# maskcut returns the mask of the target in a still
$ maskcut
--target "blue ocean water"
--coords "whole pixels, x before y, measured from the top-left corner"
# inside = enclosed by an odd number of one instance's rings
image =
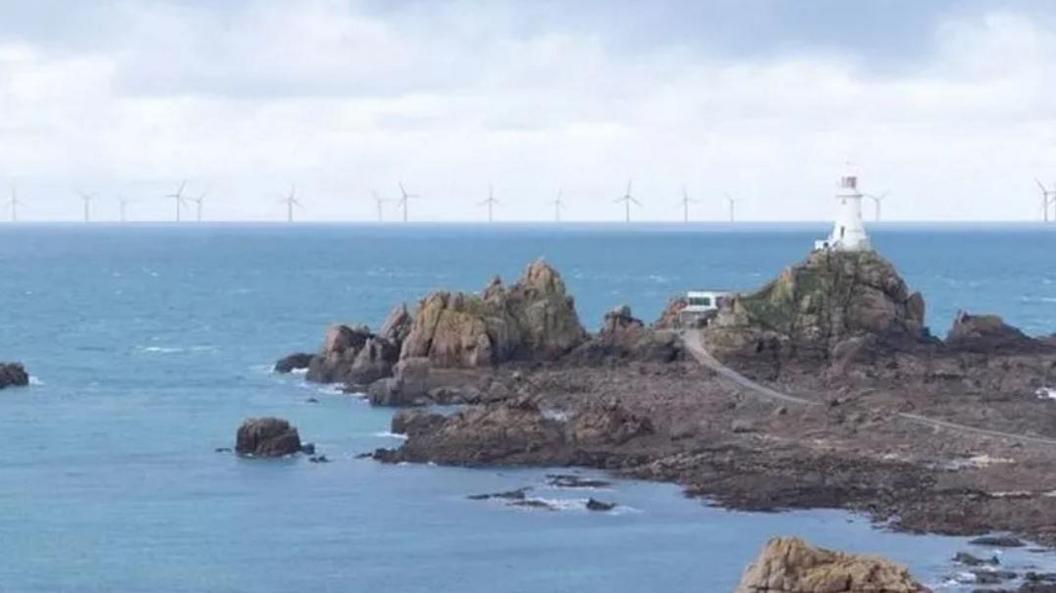
[[[619,501],[624,511],[602,515],[581,509],[584,492],[547,490],[543,470],[385,466],[353,457],[360,452],[397,444],[386,432],[390,412],[268,370],[283,353],[317,348],[325,325],[336,321],[378,324],[393,303],[412,300],[435,288],[479,289],[496,272],[512,280],[532,258],[544,257],[561,269],[586,324],[595,327],[606,309],[625,302],[646,319],[654,318],[670,295],[695,287],[754,288],[803,255],[825,225],[551,226],[185,225],[127,226],[21,225],[0,227],[0,360],[24,360],[34,377],[33,387],[0,391],[0,590],[20,592],[148,592],[395,591],[402,592],[731,591],[743,568],[770,535],[799,534],[824,545],[888,555],[908,564],[929,583],[939,583],[954,570],[949,560],[963,539],[887,533],[844,513],[824,511],[769,514],[732,513],[683,498],[675,486],[624,481],[594,496]],[[873,231],[874,243],[927,298],[929,324],[942,335],[957,309],[996,312],[1032,333],[1051,333],[1056,322],[1056,234],[1041,226],[919,226],[883,226]],[[302,458],[263,463],[213,451],[230,444],[242,418],[275,414],[289,419],[334,462],[314,465]],[[530,485],[542,496],[567,501],[559,512],[517,510],[465,496]],[[1013,564],[1051,565],[1051,556],[1020,552],[1008,556]]]

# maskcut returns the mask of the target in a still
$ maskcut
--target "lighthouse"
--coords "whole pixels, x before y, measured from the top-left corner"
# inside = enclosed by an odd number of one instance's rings
[[[815,249],[829,249],[843,251],[862,251],[871,250],[870,242],[864,227],[862,216],[862,203],[863,195],[858,188],[858,177],[853,175],[848,175],[841,178],[836,196],[837,202],[837,209],[833,229],[828,239],[815,242]]]

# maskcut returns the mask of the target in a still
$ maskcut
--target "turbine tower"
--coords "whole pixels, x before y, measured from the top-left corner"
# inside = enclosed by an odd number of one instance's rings
[[[725,197],[728,205],[729,219],[731,223],[735,222],[735,204],[738,201],[727,193],[726,192]]]
[[[1049,215],[1050,209],[1050,204],[1056,204],[1056,182],[1052,190],[1047,189],[1039,179],[1035,178],[1035,181],[1042,193],[1042,203],[1043,219],[1046,223],[1050,221]]]
[[[376,206],[377,214],[377,219],[379,223],[384,221],[383,204],[390,200],[387,200],[380,197],[377,191],[372,191],[373,198],[375,202]]]
[[[169,194],[164,196],[165,199],[174,199],[175,205],[175,220],[177,223],[181,221],[181,206],[187,201],[183,196],[183,191],[186,185],[187,181],[183,180],[175,193]]]
[[[410,199],[415,199],[420,197],[419,195],[407,193],[401,181],[398,183],[401,194],[401,196],[397,201],[398,206],[402,207],[402,218],[404,223],[408,222],[408,204]]]
[[[120,212],[120,222],[124,223],[127,222],[126,213],[127,206],[132,200],[122,197],[119,198]]]
[[[300,208],[303,208],[302,204],[295,198],[295,186],[291,184],[290,194],[279,202],[287,205],[287,222],[290,223],[294,222],[293,214],[295,205]]]
[[[209,192],[203,192],[197,197],[188,198],[188,201],[195,203],[196,207],[196,222],[202,222],[202,215],[204,199]]]
[[[885,191],[879,195],[871,194],[863,194],[869,199],[873,200],[875,206],[874,213],[875,221],[879,222],[881,219],[881,209],[883,200],[889,195],[889,191]]]
[[[559,190],[555,199],[548,203],[554,206],[554,223],[561,222],[561,211],[565,206],[562,197],[563,193],[562,190]]]
[[[84,222],[87,223],[91,221],[90,212],[90,203],[97,197],[93,194],[91,194],[81,191],[78,192],[83,202],[83,212]]]
[[[625,222],[630,223],[631,219],[630,215],[632,203],[641,207],[641,203],[631,195],[632,180],[629,180],[625,194],[621,197],[614,200],[614,203],[624,203],[625,207]]]
[[[692,199],[688,196],[688,192],[685,186],[683,186],[682,191],[682,198],[680,201],[683,207],[683,213],[684,223],[689,223],[689,205],[692,203],[697,203],[698,200]]]
[[[493,209],[494,205],[500,202],[494,198],[492,186],[489,184],[488,198],[477,204],[480,205],[486,205],[488,210],[488,223],[492,223],[494,221],[493,214]]]
[[[20,203],[17,195],[17,191],[15,186],[13,183],[11,186],[11,197],[7,204],[10,208],[10,222],[14,223],[18,221],[17,212],[17,208]]]

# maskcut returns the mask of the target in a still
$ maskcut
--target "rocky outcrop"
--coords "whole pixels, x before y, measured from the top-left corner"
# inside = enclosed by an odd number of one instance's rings
[[[783,271],[780,276],[755,293],[736,296],[702,332],[709,351],[722,360],[737,363],[780,365],[792,361],[824,364],[831,360],[834,348],[849,339],[872,336],[879,345],[907,348],[929,340],[924,323],[924,301],[919,293],[910,293],[892,264],[874,252],[817,251],[813,253],[803,262]]]
[[[530,264],[516,283],[507,289],[498,277],[492,281],[481,294],[439,292],[428,295],[422,300],[410,330],[402,345],[401,358],[427,358],[434,366],[466,368],[484,367],[513,360],[555,360],[587,339],[576,314],[573,300],[556,270],[541,260]]]
[[[397,451],[380,451],[375,456],[384,461],[432,461],[444,463],[473,465],[499,463],[545,465],[563,465],[610,455],[617,449],[654,432],[650,419],[630,412],[618,404],[595,404],[578,409],[569,419],[559,412],[540,409],[531,396],[522,396],[506,402],[470,407],[450,416],[423,413],[401,416],[392,429],[403,429],[409,438]]]
[[[0,389],[15,386],[25,386],[29,384],[29,376],[21,363],[0,363]]]
[[[389,341],[394,344],[401,344],[409,334],[412,328],[414,319],[407,309],[406,304],[400,304],[392,309],[382,325],[378,333],[381,337]]]
[[[906,568],[879,557],[854,555],[816,548],[797,538],[774,538],[767,543],[759,557],[747,568],[735,593],[927,593],[928,589],[912,579]]]
[[[321,351],[311,359],[307,374],[307,380],[325,383],[338,382],[353,384],[368,384],[392,374],[392,369],[399,356],[399,345],[386,338],[373,334],[367,326],[350,327],[345,325],[336,325],[328,328]]]
[[[946,338],[946,344],[955,350],[991,354],[1003,354],[1035,351],[1048,348],[1045,344],[1028,336],[1018,329],[1008,325],[998,315],[972,315],[964,311],[959,311]]]
[[[244,421],[237,431],[235,451],[241,455],[257,457],[277,457],[297,453],[303,449],[297,429],[287,421],[279,418],[269,417],[263,418],[251,418]]]
[[[678,335],[673,332],[646,327],[642,321],[634,317],[629,306],[622,305],[604,314],[601,331],[571,353],[567,358],[567,362],[574,364],[601,364],[607,362],[611,363],[630,360],[641,362],[671,362],[682,357],[682,344]]]
[[[657,329],[683,329],[685,325],[682,319],[681,314],[688,304],[686,297],[682,296],[678,296],[670,299],[658,319],[652,326]]]
[[[273,367],[274,372],[282,374],[290,373],[295,370],[306,369],[310,366],[313,355],[309,353],[293,353],[278,360]]]

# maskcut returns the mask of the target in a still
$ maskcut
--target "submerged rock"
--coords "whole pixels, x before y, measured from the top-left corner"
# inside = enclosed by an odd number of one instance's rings
[[[1017,537],[1005,535],[991,535],[978,537],[968,543],[975,545],[997,547],[1022,547],[1026,544]]]
[[[288,421],[279,418],[269,417],[262,418],[251,418],[244,421],[237,431],[235,451],[241,455],[260,457],[277,457],[300,452],[302,447],[298,432]]]
[[[518,489],[507,491],[483,494],[470,495],[466,497],[471,500],[488,500],[493,499],[516,500],[525,500],[527,492],[531,490],[531,487],[524,487]]]
[[[29,384],[29,376],[21,363],[0,363],[0,389],[13,386],[25,386]]]
[[[590,478],[586,478],[572,474],[547,474],[547,484],[559,488],[583,488],[587,489],[600,488],[606,488],[612,485],[610,482],[603,480]]]
[[[591,511],[599,511],[603,512],[612,510],[616,507],[616,503],[602,501],[592,498],[588,498],[585,508]]]
[[[929,590],[912,579],[906,568],[882,558],[849,554],[816,548],[797,538],[774,538],[768,542],[759,556],[746,570],[735,593],[925,593]]]
[[[528,265],[519,281],[507,289],[497,277],[481,294],[439,292],[428,295],[422,300],[410,331],[402,344],[401,358],[427,358],[434,366],[469,368],[482,367],[517,359],[530,360],[552,360],[564,355],[587,338],[576,314],[573,300],[556,270],[540,260]]]

